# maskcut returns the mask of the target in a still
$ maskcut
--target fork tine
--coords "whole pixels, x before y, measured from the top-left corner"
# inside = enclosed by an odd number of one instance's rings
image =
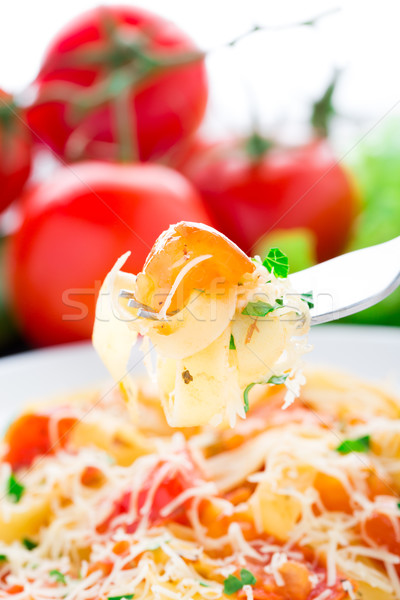
[[[119,293],[119,296],[123,298],[129,298],[127,299],[133,298],[135,297],[133,292],[129,290],[125,289],[121,289]]]
[[[150,318],[154,319],[156,314],[158,314],[156,310],[155,310],[149,306],[139,302],[136,300],[133,292],[125,289],[121,289],[119,293],[119,297],[128,299],[128,307],[136,308],[140,310],[139,315],[145,318]],[[179,310],[176,310],[165,313],[168,318],[169,317],[173,316],[179,312]]]
[[[128,301],[128,306],[131,307],[145,310],[147,312],[152,313],[156,313],[156,311],[150,307],[144,304],[139,302],[134,298],[131,297]]]
[[[123,298],[128,299],[128,307],[131,307],[140,309],[144,309],[145,311],[151,313],[149,312],[155,313],[156,311],[147,305],[144,304],[137,301],[133,292],[129,290],[125,289],[121,289],[119,293],[119,297]]]

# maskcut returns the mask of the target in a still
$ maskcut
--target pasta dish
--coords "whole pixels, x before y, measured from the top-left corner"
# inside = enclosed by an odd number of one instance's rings
[[[191,600],[395,600],[400,598],[400,401],[387,391],[342,373],[302,368],[302,355],[308,351],[310,290],[292,290],[284,255],[274,248],[264,261],[247,259],[229,240],[202,225],[183,223],[173,226],[157,242],[139,275],[123,273],[123,257],[110,272],[100,295],[93,343],[115,379],[114,385],[27,406],[7,430],[0,451],[0,598],[31,600]],[[139,343],[150,375],[142,378],[131,376],[130,354],[133,343]]]

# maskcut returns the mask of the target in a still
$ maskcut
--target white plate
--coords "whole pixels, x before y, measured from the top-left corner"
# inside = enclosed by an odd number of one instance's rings
[[[24,353],[0,360],[0,428],[2,429],[27,401],[74,390],[110,379],[100,360],[89,343],[80,343]],[[400,347],[400,329],[390,328],[351,326],[324,326],[313,328],[309,339],[314,346],[313,352],[307,356],[307,361],[327,366],[338,367],[373,381],[388,380],[400,390],[400,371],[399,367]],[[133,372],[138,374],[145,372],[139,350],[137,355],[132,357],[136,365]]]

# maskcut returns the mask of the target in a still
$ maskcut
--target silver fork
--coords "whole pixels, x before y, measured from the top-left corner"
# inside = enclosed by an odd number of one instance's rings
[[[314,306],[311,310],[311,325],[325,323],[345,317],[370,307],[382,300],[395,290],[400,284],[400,236],[393,240],[374,246],[348,253],[291,275],[290,279],[295,290],[301,292],[313,291]]]
[[[306,293],[312,291],[314,306],[311,310],[311,324],[315,325],[330,322],[366,309],[382,300],[395,290],[400,284],[400,236],[393,240],[371,247],[345,254],[289,276],[292,284],[297,293]],[[136,301],[132,292],[128,290],[120,290],[120,296],[128,299],[128,305],[139,309],[140,316],[155,319],[155,311],[151,308]],[[166,314],[170,317],[178,311]]]

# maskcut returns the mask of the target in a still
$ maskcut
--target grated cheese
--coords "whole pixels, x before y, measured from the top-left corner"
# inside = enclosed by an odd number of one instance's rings
[[[232,449],[227,427],[211,433],[206,427],[191,437],[178,433],[153,439],[154,452],[138,457],[130,466],[120,466],[95,444],[74,448],[67,447],[36,461],[30,469],[21,470],[17,475],[27,489],[20,503],[14,505],[4,497],[0,504],[0,553],[8,557],[7,565],[0,563],[0,599],[5,585],[24,585],[24,592],[13,596],[24,600],[30,596],[36,600],[83,600],[134,593],[136,600],[146,600],[150,597],[188,600],[194,597],[210,600],[224,599],[223,586],[215,580],[249,567],[249,561],[260,561],[279,589],[285,583],[279,568],[288,560],[304,562],[303,549],[308,546],[326,561],[326,572],[310,573],[309,579],[313,589],[325,580],[328,587],[319,594],[318,600],[330,600],[338,579],[343,577],[342,588],[351,600],[358,598],[352,582],[360,581],[395,598],[400,597],[399,556],[361,536],[366,519],[377,511],[388,516],[395,532],[399,536],[399,514],[396,495],[369,496],[367,483],[370,470],[383,476],[400,472],[399,458],[376,453],[342,455],[334,450],[341,440],[368,434],[376,440],[382,432],[400,433],[395,415],[375,417],[375,404],[370,405],[368,394],[362,414],[363,421],[332,422],[326,427],[327,415],[320,412],[321,419],[298,420],[267,418],[262,431],[253,427],[251,410],[240,442]],[[255,486],[252,497],[258,494],[264,484],[278,498],[290,498],[299,504],[299,514],[284,540],[279,542],[264,532],[261,504],[254,512],[247,500],[236,506],[222,495],[242,485]],[[19,522],[39,498],[48,502],[47,521],[30,536],[39,546],[29,551],[18,541],[1,541],[3,533],[16,517]],[[326,510],[311,477],[303,486],[303,471],[327,474],[340,482],[351,500],[352,514]],[[193,480],[191,484],[162,507],[159,522],[152,522],[151,513],[157,492],[166,479],[178,475]],[[126,408],[114,399],[95,406],[86,419],[93,424],[106,420],[110,429],[127,420]],[[217,514],[233,521],[221,537],[212,537],[202,519],[204,500],[213,505]],[[50,430],[52,442],[57,440],[59,419],[72,416],[79,419],[87,412],[87,406],[63,405],[52,414]],[[251,513],[263,543],[246,540],[239,522],[235,521],[235,512]],[[82,485],[81,474],[88,467],[95,467],[103,473],[104,483],[99,489]],[[113,518],[107,531],[100,533],[96,527],[108,519],[113,507],[129,491],[130,495],[128,509]],[[169,522],[168,518],[182,505],[187,505],[185,525]],[[10,465],[0,461],[0,488],[5,489],[11,470]],[[109,561],[111,556],[113,561],[112,569],[105,576],[101,570],[90,571],[92,564]],[[53,569],[65,574],[67,585],[57,584],[49,574]],[[128,542],[128,552],[120,556],[113,553],[115,543]],[[254,592],[252,586],[244,586],[245,599],[252,600]],[[140,508],[139,495],[146,483],[146,496]],[[392,452],[393,445],[388,443],[382,451]],[[138,525],[134,531],[128,531],[133,522]],[[79,570],[82,578],[71,576]]]

